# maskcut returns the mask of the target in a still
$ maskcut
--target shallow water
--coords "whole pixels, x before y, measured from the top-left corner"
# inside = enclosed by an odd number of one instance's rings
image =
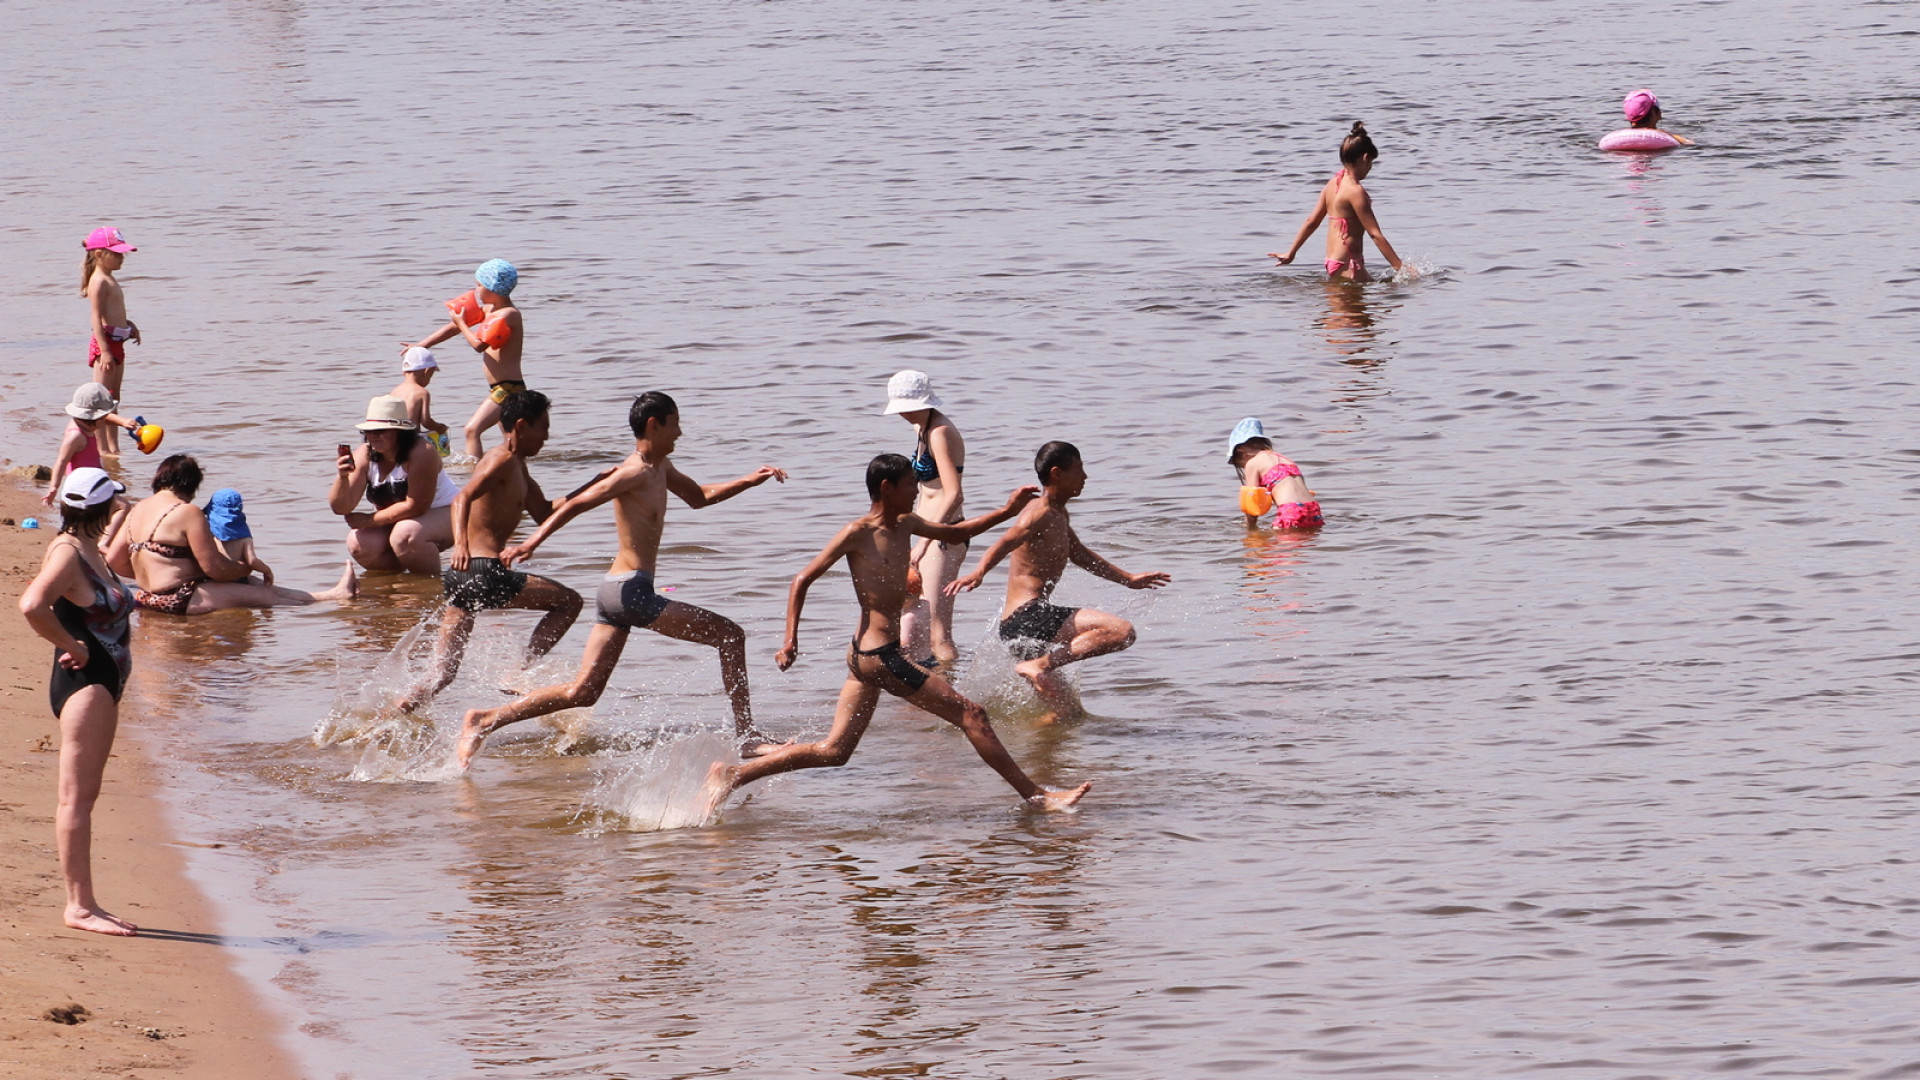
[[[284,2],[12,6],[0,47],[11,144],[0,165],[13,278],[0,303],[8,456],[44,461],[85,350],[72,240],[110,219],[141,247],[122,277],[147,343],[133,350],[126,399],[246,497],[263,552],[289,584],[331,583],[341,550],[322,498],[334,445],[477,261],[503,254],[522,266],[531,382],[555,398],[554,442],[536,472],[555,491],[621,455],[628,397],[664,387],[683,405],[682,469],[709,482],[773,461],[794,479],[670,521],[660,580],[748,628],[757,714],[776,733],[824,730],[854,609],[840,574],[814,589],[797,669],[773,670],[786,580],[862,502],[865,459],[911,445],[908,426],[877,414],[890,371],[925,367],[968,439],[970,506],[1001,498],[1044,438],[1072,439],[1090,461],[1081,535],[1125,567],[1172,572],[1168,591],[1137,595],[1075,574],[1060,595],[1135,618],[1140,644],[1078,673],[1092,720],[1042,729],[988,647],[961,687],[992,703],[1013,752],[1047,783],[1096,782],[1078,814],[1031,816],[940,722],[889,702],[849,769],[777,780],[709,828],[672,828],[727,716],[712,655],[641,633],[592,716],[508,733],[465,780],[438,779],[436,731],[375,726],[358,702],[396,677],[395,649],[434,608],[429,584],[376,578],[355,607],[141,621],[132,732],[165,757],[198,874],[227,910],[245,968],[286,1012],[315,1075],[1145,1077],[1219,1075],[1897,1076],[1920,1070],[1912,833],[1915,633],[1900,615],[1920,467],[1909,356],[1918,314],[1914,11],[1894,3],[1669,6],[1657,21],[1608,5],[1354,3],[1343,18],[1269,5],[550,4],[479,10]],[[1402,285],[1327,286],[1308,264],[1271,270],[1356,117],[1385,151],[1369,186],[1390,239],[1427,273]],[[1314,538],[1244,533],[1219,443],[1242,414],[1261,414],[1319,491],[1331,524]],[[506,660],[528,616],[491,617],[471,667],[432,711],[440,727],[526,678],[570,669],[584,629],[530,676]],[[1592,152],[1634,87],[1652,85],[1699,150],[1650,159]],[[613,531],[600,513],[545,546],[538,568],[584,589],[605,572]],[[434,385],[438,415],[457,424],[479,399],[478,369],[455,359]],[[962,638],[984,648],[999,578],[961,605]]]

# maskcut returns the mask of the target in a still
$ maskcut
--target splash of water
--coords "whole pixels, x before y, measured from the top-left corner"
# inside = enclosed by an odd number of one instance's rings
[[[718,761],[735,762],[735,751],[728,736],[715,730],[664,735],[651,746],[626,756],[601,776],[590,795],[583,814],[593,819],[596,830],[642,832],[701,827],[714,821],[718,814],[708,814],[703,791],[711,765]]]

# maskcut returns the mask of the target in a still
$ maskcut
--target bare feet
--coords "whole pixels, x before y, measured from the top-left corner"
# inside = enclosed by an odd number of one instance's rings
[[[1042,789],[1026,799],[1027,803],[1037,809],[1049,812],[1063,811],[1072,808],[1088,793],[1092,785],[1090,781],[1068,791],[1053,791]]]
[[[69,905],[65,910],[64,921],[67,927],[113,936],[134,936],[138,929],[136,925],[98,908],[89,908]]]
[[[1079,716],[1081,709],[1070,688],[1062,676],[1048,664],[1048,657],[1043,657],[1017,664],[1014,669],[1016,673],[1028,681],[1047,710],[1038,722],[1042,724],[1050,724]]]
[[[462,727],[456,743],[455,764],[462,772],[469,768],[472,759],[478,752],[491,728],[488,718],[491,710],[472,709],[468,711],[463,718]]]
[[[792,740],[783,741],[772,739],[752,727],[745,732],[736,734],[736,744],[739,755],[744,760],[749,760],[766,755],[793,744]]]
[[[334,588],[312,595],[315,601],[349,601],[358,596],[358,582],[352,561],[348,559],[341,579]]]
[[[736,772],[735,767],[725,762],[717,761],[711,765],[701,793],[703,817],[710,821],[716,816],[733,790],[733,783]]]

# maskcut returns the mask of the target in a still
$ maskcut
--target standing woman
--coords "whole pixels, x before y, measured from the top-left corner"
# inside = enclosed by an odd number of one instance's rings
[[[95,382],[105,385],[114,401],[121,397],[126,342],[141,343],[139,329],[127,316],[123,289],[113,275],[124,264],[125,254],[138,249],[126,242],[117,228],[102,227],[94,230],[83,242],[84,253],[82,294],[89,302],[91,333],[88,361]],[[98,452],[105,455],[117,455],[117,429],[109,426],[96,431]]]
[[[63,921],[67,927],[123,937],[137,933],[136,925],[102,910],[94,894],[90,868],[91,817],[117,728],[117,709],[131,666],[128,616],[135,603],[131,592],[107,566],[97,545],[123,488],[99,468],[81,468],[69,473],[57,495],[62,517],[60,532],[50,543],[39,572],[20,597],[19,608],[31,627],[56,648],[50,684],[50,701],[61,730],[56,821],[58,854],[67,895]]]
[[[364,444],[358,448],[343,443],[337,448],[336,473],[329,494],[330,510],[344,517],[349,528],[348,549],[354,560],[369,571],[394,571],[439,575],[440,553],[453,544],[451,505],[459,491],[445,473],[436,447],[421,436],[419,426],[409,417],[408,402],[393,396],[379,396],[370,400],[366,420],[356,426],[363,434]],[[357,510],[363,496],[375,507],[372,513]]]
[[[910,462],[920,488],[913,512],[922,519],[941,525],[962,520],[965,446],[957,427],[937,408],[942,402],[932,393],[928,375],[912,369],[897,372],[889,381],[886,414],[898,414],[916,426],[918,437]],[[911,657],[930,657],[925,666],[939,665],[950,670],[958,656],[952,633],[953,598],[944,589],[958,574],[969,547],[968,542],[948,543],[919,538],[909,557],[909,591],[918,589],[919,597],[902,617],[902,640]]]

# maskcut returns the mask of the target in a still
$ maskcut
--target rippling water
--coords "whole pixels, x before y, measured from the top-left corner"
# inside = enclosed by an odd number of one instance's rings
[[[1125,567],[1171,571],[1175,586],[1151,597],[1070,576],[1061,595],[1136,618],[1140,644],[1078,672],[1092,720],[1042,730],[988,648],[962,687],[992,702],[1014,753],[1046,782],[1096,781],[1080,814],[1028,816],[950,729],[889,702],[849,769],[777,780],[712,828],[653,830],[716,747],[727,716],[711,654],[639,633],[598,709],[504,737],[466,781],[436,781],[423,741],[366,739],[351,704],[394,671],[433,590],[384,578],[353,608],[141,621],[135,731],[166,757],[198,873],[228,910],[247,968],[291,1015],[313,1071],[327,1075],[1145,1077],[1228,1075],[1888,1076],[1920,1073],[1920,888],[1912,868],[1915,633],[1902,616],[1920,465],[1911,359],[1919,309],[1915,9],[1899,3],[1510,3],[891,5],[838,2],[362,6],[283,2],[10,6],[0,47],[9,287],[0,298],[9,455],[44,460],[85,349],[73,240],[110,220],[142,247],[123,276],[147,344],[132,350],[127,399],[247,497],[264,554],[292,584],[331,582],[341,548],[322,501],[332,446],[480,259],[520,263],[531,382],[556,400],[553,449],[535,468],[551,491],[620,456],[630,394],[668,388],[684,407],[683,470],[710,481],[778,462],[794,480],[670,522],[661,580],[748,627],[758,713],[777,732],[824,730],[854,609],[842,576],[815,589],[799,668],[772,669],[786,580],[862,501],[863,462],[911,443],[908,426],[877,414],[889,372],[925,367],[967,436],[973,507],[1020,483],[1040,440],[1071,438],[1090,460],[1081,534]],[[1356,117],[1385,152],[1368,184],[1390,239],[1427,272],[1409,282],[1348,289],[1259,258],[1288,240]],[[1244,533],[1219,443],[1241,414],[1261,414],[1319,491],[1331,524],[1315,538]],[[575,662],[583,630],[531,676],[504,662],[525,616],[494,616],[436,720]],[[1591,151],[1640,84],[1702,148],[1651,160]],[[601,513],[546,546],[539,568],[581,587],[605,572],[613,530]],[[453,362],[433,387],[442,419],[461,421],[480,393],[477,365]],[[962,637],[984,647],[995,595],[962,601]]]

